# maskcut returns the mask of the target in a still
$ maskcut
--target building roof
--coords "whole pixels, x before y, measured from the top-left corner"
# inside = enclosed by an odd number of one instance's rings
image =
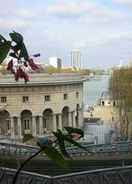
[[[55,85],[72,84],[82,83],[87,80],[88,80],[88,77],[85,77],[79,74],[70,73],[62,74],[48,74],[40,73],[38,74],[29,74],[30,80],[29,82],[25,83],[23,79],[16,82],[13,75],[1,75],[0,78],[0,87],[7,87],[29,86],[41,86],[46,85],[44,86]]]
[[[111,99],[110,93],[108,91],[104,91],[103,93],[102,91],[101,98],[102,100],[106,100]]]

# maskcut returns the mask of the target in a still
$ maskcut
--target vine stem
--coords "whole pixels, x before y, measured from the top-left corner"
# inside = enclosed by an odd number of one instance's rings
[[[23,168],[26,164],[40,153],[43,151],[43,148],[41,149],[30,157],[22,163],[15,174],[13,178],[12,184],[16,184],[16,182],[18,178],[19,174]]]

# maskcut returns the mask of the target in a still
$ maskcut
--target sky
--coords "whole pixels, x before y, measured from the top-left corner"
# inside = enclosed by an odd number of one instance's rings
[[[64,66],[69,66],[71,61],[70,60],[70,54],[72,49],[80,48],[81,54],[81,61],[84,67],[91,68],[106,68],[117,65],[121,63],[125,64],[132,60],[132,0],[5,0],[1,1],[0,10],[0,33],[8,38],[8,33],[14,30],[23,34],[25,42],[30,54],[41,53],[41,57],[40,59],[42,63],[47,63],[49,57],[55,57],[53,56],[62,57]]]

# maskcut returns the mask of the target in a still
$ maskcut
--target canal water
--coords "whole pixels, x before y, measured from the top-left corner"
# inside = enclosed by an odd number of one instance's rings
[[[84,104],[84,110],[86,110],[88,106],[94,106],[92,105],[97,104],[99,97],[100,99],[101,94],[103,91],[107,91],[109,86],[109,76],[107,75],[103,75],[99,76],[95,76],[95,77],[90,79],[84,83],[84,100],[83,98]]]

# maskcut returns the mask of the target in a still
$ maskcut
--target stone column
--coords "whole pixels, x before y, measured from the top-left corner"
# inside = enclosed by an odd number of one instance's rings
[[[57,130],[56,117],[55,113],[53,116],[53,131],[57,131]]]
[[[78,123],[80,129],[83,125],[83,113],[81,109],[78,111]]]
[[[23,138],[22,133],[22,126],[21,122],[22,124],[21,119],[22,118],[18,117],[17,118],[18,122],[17,120],[18,126],[18,135],[21,140]]]
[[[75,116],[75,112],[74,110],[72,114],[73,118],[72,117],[73,121],[73,126],[75,129],[76,125],[76,120]]]
[[[43,134],[43,117],[41,116],[39,116],[39,136],[42,136]]]
[[[58,117],[59,121],[59,125],[58,129],[62,130],[62,114],[59,114]]]
[[[72,127],[72,112],[69,112],[68,115],[68,126],[71,127]]]
[[[14,121],[13,117],[10,118],[11,126],[11,138],[14,139],[15,139],[15,132]]]
[[[36,137],[37,136],[36,123],[36,116],[33,116],[32,119],[32,133],[33,137]]]

